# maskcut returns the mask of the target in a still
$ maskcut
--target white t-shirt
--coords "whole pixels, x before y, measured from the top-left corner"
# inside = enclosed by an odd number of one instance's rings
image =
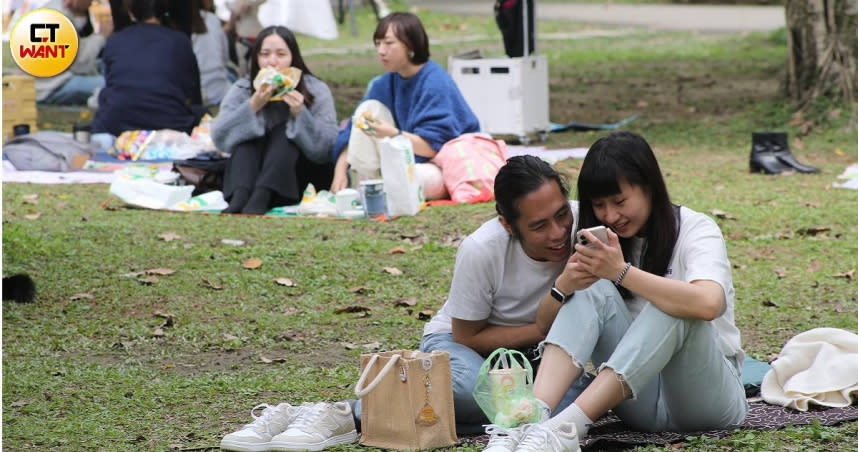
[[[462,242],[458,250],[448,300],[424,328],[424,335],[436,333],[451,333],[451,319],[456,318],[469,321],[488,320],[489,325],[518,326],[535,322],[539,302],[550,290],[554,282],[563,270],[566,262],[547,262],[537,261],[526,255],[519,240],[511,236],[496,218],[485,223]],[[578,215],[578,202],[569,201],[576,223]]]
[[[724,313],[712,321],[719,335],[719,345],[725,356],[735,357],[740,368],[744,357],[741,347],[740,332],[736,326],[734,313],[735,295],[731,274],[731,265],[727,257],[725,241],[718,225],[709,217],[685,207],[680,207],[680,232],[665,277],[676,280],[691,282],[697,280],[709,280],[717,283],[724,289],[726,308]],[[636,295],[627,305],[633,316],[637,316],[648,301]],[[641,243],[636,243],[634,248],[636,253],[640,253]],[[639,262],[638,255],[631,262]]]

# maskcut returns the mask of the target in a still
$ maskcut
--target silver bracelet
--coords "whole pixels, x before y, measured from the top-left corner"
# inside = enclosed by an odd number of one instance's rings
[[[615,286],[620,287],[624,278],[626,275],[631,266],[631,262],[627,262],[621,271],[614,283]]]

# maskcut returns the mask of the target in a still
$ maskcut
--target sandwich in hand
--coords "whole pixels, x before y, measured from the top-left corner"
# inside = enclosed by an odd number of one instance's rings
[[[283,95],[293,90],[299,82],[302,72],[299,68],[289,67],[283,73],[272,67],[268,66],[261,69],[254,80],[253,85],[256,90],[261,89],[263,85],[267,84],[273,86],[273,94],[271,100],[281,100]]]
[[[379,123],[379,120],[374,117],[369,111],[365,111],[360,114],[355,116],[353,119],[354,126],[363,131],[372,135],[375,135],[375,132],[372,126]]]

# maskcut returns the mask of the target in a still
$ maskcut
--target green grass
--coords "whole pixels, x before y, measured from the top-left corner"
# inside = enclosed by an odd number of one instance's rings
[[[424,324],[417,313],[440,308],[448,289],[458,240],[495,214],[491,204],[431,207],[417,216],[386,222],[259,218],[170,213],[127,208],[109,197],[106,185],[37,185],[4,183],[3,188],[3,273],[29,272],[38,282],[38,297],[33,305],[3,304],[3,445],[6,450],[157,450],[215,447],[223,435],[249,421],[248,409],[261,402],[344,399],[352,394],[361,346],[378,342],[383,349],[416,348]],[[546,41],[540,50],[550,58],[552,120],[600,122],[641,114],[628,128],[642,133],[656,150],[674,200],[701,212],[724,211],[736,219],[717,219],[727,239],[737,297],[737,320],[748,355],[770,361],[791,336],[812,328],[827,326],[857,331],[858,291],[854,280],[836,276],[858,268],[858,192],[830,187],[846,166],[858,160],[858,132],[848,129],[848,111],[835,118],[825,105],[805,135],[779,90],[785,66],[784,33],[739,35],[633,32],[610,38]],[[357,40],[344,32],[336,42],[301,40],[302,48],[320,50],[306,58],[312,69],[332,85],[340,118],[350,113],[370,77],[381,70],[370,48],[351,49],[368,41],[372,23],[363,9]],[[858,445],[858,422],[829,427],[807,426],[773,431],[740,431],[725,439],[689,438],[679,447],[684,450],[854,450]],[[820,167],[822,174],[767,177],[746,172],[751,131],[786,130],[802,147],[793,149],[801,161]],[[497,54],[503,51],[492,20],[421,13],[432,35],[445,38],[432,48],[433,58],[444,64],[448,55],[475,48]],[[587,146],[603,133],[553,133],[546,145],[553,147]],[[40,111],[40,126],[69,130],[78,112]],[[177,271],[148,286],[125,274],[161,267]],[[563,161],[557,165],[574,183],[578,161]],[[545,25],[558,34],[586,28],[559,22]],[[333,313],[351,305],[370,308],[368,316]],[[248,258],[262,259],[262,268],[247,271],[241,265]],[[419,300],[413,308],[396,307],[396,301],[407,296]],[[296,287],[279,286],[272,280],[283,276],[294,280]],[[405,273],[394,277],[381,269],[392,265]],[[245,246],[226,245],[221,239],[244,239]],[[170,232],[182,237],[168,242],[158,236]],[[350,48],[345,55],[319,49]],[[203,279],[224,287],[220,290],[209,289]],[[813,236],[807,229],[829,228]],[[388,253],[401,245],[405,254]],[[484,41],[463,39],[484,34]]]

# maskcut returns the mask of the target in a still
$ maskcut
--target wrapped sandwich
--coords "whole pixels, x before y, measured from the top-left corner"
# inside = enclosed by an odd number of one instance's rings
[[[261,68],[254,81],[253,85],[256,90],[260,90],[263,85],[268,84],[273,86],[273,94],[271,100],[281,100],[283,95],[293,90],[299,82],[302,72],[299,68],[289,67],[282,73],[276,69],[270,66]]]
[[[362,113],[353,117],[353,122],[354,126],[363,131],[372,135],[375,135],[375,132],[372,126],[380,122],[368,111],[363,111]]]

